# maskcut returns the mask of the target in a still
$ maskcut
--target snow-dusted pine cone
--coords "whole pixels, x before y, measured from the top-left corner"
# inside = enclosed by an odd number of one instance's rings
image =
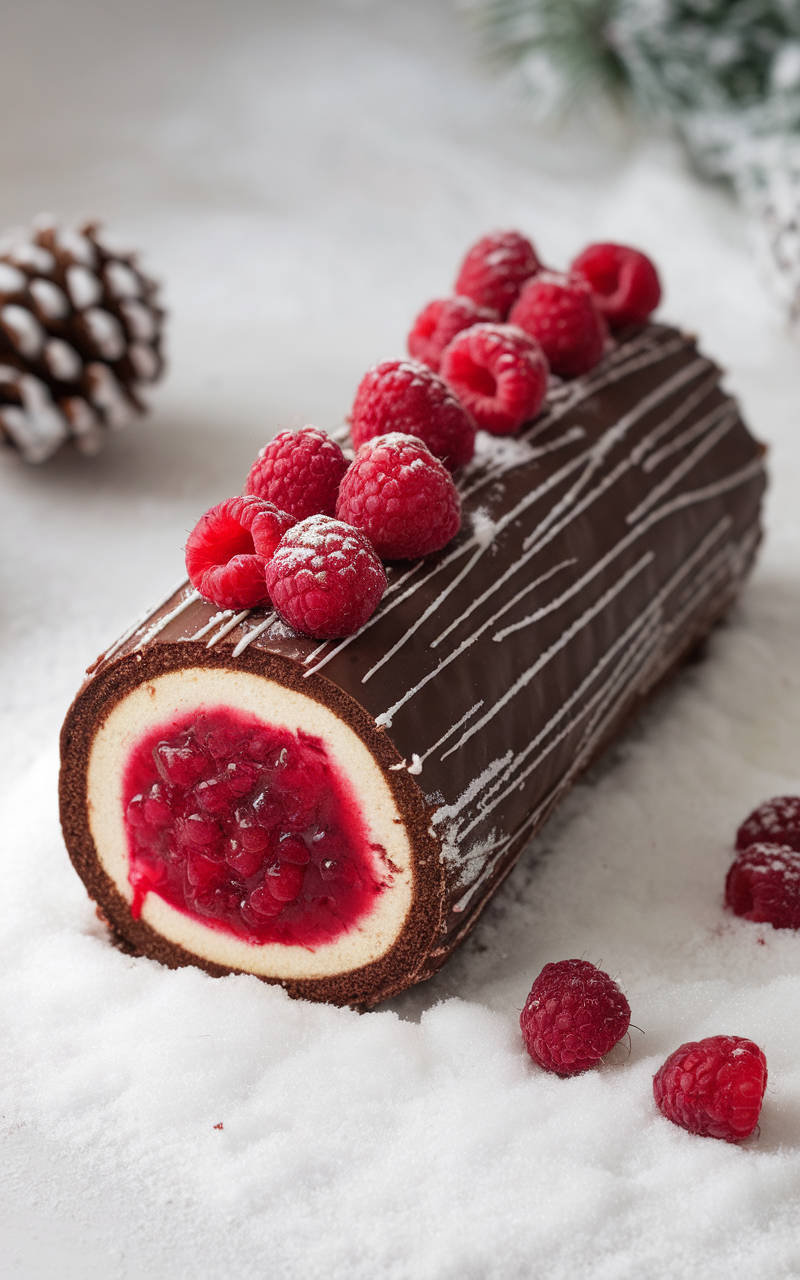
[[[138,269],[135,254],[113,250],[104,243],[98,223],[88,222],[75,231],[39,220],[29,236],[7,239],[0,247],[0,440],[17,448],[27,461],[37,463],[51,456],[65,441],[72,440],[83,453],[94,453],[101,447],[106,428],[117,429],[146,408],[140,393],[143,386],[156,380],[162,371],[161,336],[163,312],[157,304],[157,286]]]

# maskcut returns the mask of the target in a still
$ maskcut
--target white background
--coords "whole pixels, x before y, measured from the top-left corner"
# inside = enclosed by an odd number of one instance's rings
[[[544,134],[517,88],[488,74],[463,14],[442,3],[101,0],[4,0],[0,100],[0,226],[27,222],[37,212],[102,215],[166,283],[170,369],[149,419],[114,437],[96,460],[65,453],[39,469],[0,456],[2,556],[0,687],[0,1275],[32,1277],[258,1277],[453,1280],[574,1277],[795,1276],[800,1272],[800,937],[730,918],[720,898],[735,827],[757,801],[800,788],[800,374],[796,349],[760,286],[741,217],[724,192],[698,184],[669,139],[644,140],[618,124]],[[368,364],[403,352],[406,329],[425,301],[447,292],[469,242],[494,226],[521,227],[552,265],[563,266],[592,239],[628,240],[653,255],[665,281],[663,316],[702,336],[704,349],[726,367],[754,432],[771,446],[768,538],[751,584],[701,664],[690,667],[573,795],[524,857],[467,945],[438,978],[371,1015],[297,1003],[249,978],[218,980],[125,957],[110,948],[60,843],[55,804],[57,730],[86,664],[181,573],[184,535],[206,507],[237,491],[256,449],[296,415],[327,428],[339,423]],[[604,1068],[568,1082],[543,1075],[523,1055],[516,1020],[531,981],[545,962],[576,955],[601,963],[626,989],[637,1028]],[[657,1115],[651,1097],[652,1072],[679,1042],[721,1032],[751,1036],[765,1048],[771,1072],[759,1136],[741,1148],[688,1136]]]

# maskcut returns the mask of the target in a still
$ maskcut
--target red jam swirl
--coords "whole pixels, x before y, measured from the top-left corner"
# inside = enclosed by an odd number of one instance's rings
[[[222,706],[193,711],[146,734],[131,752],[122,785],[133,894],[132,915],[139,918],[146,893],[155,893],[179,911],[253,944],[278,943],[313,948],[341,937],[368,914],[389,881],[385,850],[369,842],[358,802],[318,737],[269,726],[250,714]]]

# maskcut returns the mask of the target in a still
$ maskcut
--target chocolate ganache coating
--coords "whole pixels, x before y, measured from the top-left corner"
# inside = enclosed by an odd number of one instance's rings
[[[100,657],[67,717],[62,737],[62,817],[69,854],[107,922],[124,945],[172,965],[195,963],[216,974],[249,967],[215,962],[131,916],[130,899],[107,872],[93,833],[87,778],[94,737],[115,706],[165,673],[190,670],[248,672],[328,707],[364,743],[387,785],[409,841],[412,887],[402,926],[392,942],[352,967],[310,976],[258,973],[296,996],[369,1006],[434,973],[470,929],[524,846],[573,782],[664,677],[682,661],[727,609],[745,579],[759,542],[764,450],[743,425],[735,401],[720,388],[720,371],[686,335],[664,325],[627,332],[591,374],[552,389],[540,416],[514,439],[479,435],[476,456],[460,477],[463,530],[442,552],[421,561],[387,566],[388,589],[378,610],[357,636],[320,643],[295,634],[268,609],[219,613],[186,584]]]

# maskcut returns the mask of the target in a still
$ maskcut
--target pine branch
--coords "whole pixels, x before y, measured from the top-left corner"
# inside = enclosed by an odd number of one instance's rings
[[[484,0],[476,10],[490,54],[499,62],[524,65],[534,90],[551,98],[558,109],[572,109],[600,96],[673,115],[697,111],[743,111],[788,95],[800,103],[800,73],[790,86],[779,84],[781,64],[787,65],[786,53],[800,55],[800,6],[796,0]]]
[[[592,106],[601,98],[635,112],[659,115],[673,124],[701,173],[730,181],[751,213],[773,287],[792,316],[800,322],[800,0],[472,0],[488,51],[497,63],[521,66],[543,114],[565,114]]]
[[[569,113],[586,105],[599,95],[621,105],[629,98],[631,87],[629,70],[614,41],[613,26],[620,0],[517,0],[489,0],[476,11],[490,54],[500,64],[525,66],[535,87],[545,79],[554,111]]]

